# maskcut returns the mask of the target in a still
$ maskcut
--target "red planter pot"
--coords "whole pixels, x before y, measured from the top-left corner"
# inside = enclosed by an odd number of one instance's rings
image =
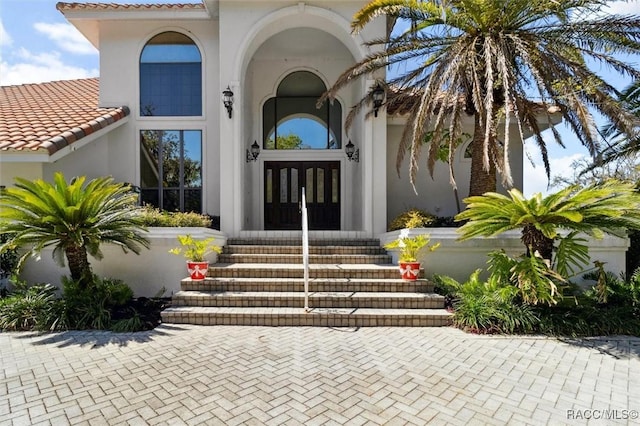
[[[402,279],[406,280],[411,281],[417,280],[420,272],[420,262],[399,262],[399,268],[401,273]]]
[[[187,268],[189,273],[192,280],[204,280],[207,274],[208,270],[209,262],[197,262],[187,261]]]

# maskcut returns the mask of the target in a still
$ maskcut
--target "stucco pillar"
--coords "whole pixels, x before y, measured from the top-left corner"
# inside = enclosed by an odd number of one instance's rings
[[[230,236],[238,235],[241,229],[242,213],[243,180],[240,161],[242,149],[242,145],[240,141],[242,117],[242,94],[238,80],[229,84],[230,89],[234,92],[232,117],[230,119],[226,108],[221,108],[220,121],[220,202],[221,231]],[[220,88],[220,93],[227,87]]]
[[[377,117],[373,115],[364,121],[364,129],[363,148],[361,152],[361,161],[363,165],[363,180],[362,184],[363,194],[363,229],[373,236],[386,231],[387,192],[386,179],[387,174],[386,165],[386,145],[387,141],[386,122],[386,111],[384,107],[379,109]],[[376,84],[376,80],[367,80],[366,87],[372,87]]]
[[[372,160],[371,160],[373,172],[372,181],[373,192],[372,207],[372,226],[373,236],[387,231],[387,131],[387,115],[386,108],[382,107],[379,111],[378,116],[373,118]]]

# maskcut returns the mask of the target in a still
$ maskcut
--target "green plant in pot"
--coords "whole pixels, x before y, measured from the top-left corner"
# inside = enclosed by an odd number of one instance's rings
[[[431,239],[428,234],[422,234],[415,236],[409,236],[409,231],[405,229],[400,232],[398,239],[384,245],[384,249],[399,249],[399,265],[402,278],[406,280],[415,280],[419,277],[420,263],[418,260],[419,251],[425,247],[432,251],[436,250],[441,245],[438,243],[429,245]]]
[[[177,238],[181,246],[169,250],[170,253],[184,256],[187,260],[187,268],[192,280],[203,280],[206,276],[209,264],[206,260],[206,256],[212,253],[221,253],[221,248],[214,243],[215,237],[203,239],[195,239],[189,234],[185,235],[178,235]]]

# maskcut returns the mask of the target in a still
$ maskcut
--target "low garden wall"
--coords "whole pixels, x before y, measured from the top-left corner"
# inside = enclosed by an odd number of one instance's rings
[[[180,290],[180,280],[188,276],[185,260],[182,256],[178,256],[168,253],[170,249],[178,246],[177,236],[187,234],[199,239],[214,237],[216,245],[222,246],[226,245],[226,237],[222,232],[206,228],[193,228],[185,227],[179,228],[151,227],[146,235],[150,242],[150,250],[143,249],[139,255],[130,252],[126,254],[119,247],[112,245],[101,246],[104,257],[101,261],[89,257],[94,273],[102,277],[109,277],[121,279],[133,289],[135,296],[144,296],[149,297],[157,295],[164,288],[164,296],[169,296]],[[29,259],[25,265],[21,277],[29,283],[46,282],[59,286],[62,276],[69,275],[68,267],[63,268],[55,264],[51,255],[52,250],[44,250],[39,261]],[[214,253],[207,259],[213,263],[216,259],[216,254]]]
[[[147,236],[151,243],[151,250],[143,250],[139,256],[132,253],[125,254],[119,247],[106,245],[102,247],[104,257],[102,261],[90,258],[91,265],[95,273],[103,277],[111,277],[123,280],[132,288],[136,296],[154,296],[164,288],[164,296],[169,296],[180,290],[180,280],[187,276],[185,261],[183,257],[170,254],[168,250],[178,245],[177,235],[191,234],[196,238],[205,238],[214,237],[217,245],[222,246],[226,245],[226,236],[219,231],[203,228],[166,228],[150,228]],[[411,236],[429,233],[433,243],[439,242],[441,246],[433,252],[422,250],[420,259],[428,277],[436,273],[450,276],[462,282],[477,268],[486,269],[487,253],[494,250],[503,249],[509,254],[515,256],[524,252],[519,231],[510,231],[493,238],[477,238],[466,241],[458,241],[457,228],[416,228],[406,231]],[[606,262],[606,269],[615,273],[625,272],[625,254],[629,246],[629,239],[607,236],[601,240],[590,240],[588,245],[591,259]],[[68,268],[62,268],[55,264],[51,256],[51,250],[45,250],[38,261],[29,258],[20,277],[29,283],[46,282],[59,286],[62,276],[69,275]],[[378,236],[383,245],[398,238],[400,231],[392,231]],[[217,254],[213,253],[209,258],[210,262],[215,262]],[[397,264],[397,254],[392,251],[393,261]]]
[[[420,260],[428,278],[435,273],[449,276],[461,282],[467,279],[472,272],[479,268],[486,269],[487,253],[495,250],[504,249],[510,256],[516,256],[524,253],[524,247],[520,239],[520,231],[508,231],[496,237],[486,238],[476,238],[465,241],[458,241],[457,228],[416,228],[405,230],[411,236],[426,234],[430,235],[432,243],[441,243],[440,247],[431,253],[426,248],[421,251]],[[598,240],[587,237],[590,257],[592,262],[596,260],[606,262],[605,269],[615,273],[626,272],[626,252],[629,246],[629,239],[611,236],[606,236],[602,239]],[[383,245],[398,238],[401,231],[386,232],[378,237]],[[397,252],[391,252],[395,264],[397,262]],[[580,275],[573,280],[578,283],[584,282]],[[592,263],[586,267],[593,267]]]

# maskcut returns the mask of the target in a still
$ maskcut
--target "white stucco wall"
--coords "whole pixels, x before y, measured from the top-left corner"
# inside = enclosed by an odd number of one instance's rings
[[[409,152],[407,152],[402,164],[399,178],[396,169],[397,152],[404,125],[403,121],[396,119],[390,119],[390,124],[387,128],[388,135],[387,144],[387,213],[389,222],[399,214],[411,208],[417,208],[425,210],[437,216],[455,216],[458,212],[458,208],[452,185],[450,184],[448,163],[440,162],[435,163],[433,178],[429,174],[427,166],[427,148],[423,148],[419,162],[419,170],[415,181],[417,194],[414,191],[409,178]],[[463,210],[464,206],[462,200],[468,196],[470,178],[471,158],[464,158],[463,151],[464,145],[455,152],[454,172],[458,190],[459,207]],[[523,149],[517,135],[513,133],[510,140],[510,154],[513,180],[515,188],[522,188],[523,178]],[[469,120],[463,131],[472,135],[472,121]],[[498,176],[498,192],[505,192],[501,185]]]
[[[184,257],[169,254],[168,250],[177,246],[176,236],[189,233],[198,238],[216,237],[215,244],[222,246],[226,243],[226,236],[218,231],[202,228],[150,228],[147,236],[151,242],[151,249],[142,251],[140,255],[124,254],[119,247],[103,245],[104,259],[100,261],[90,258],[91,265],[95,273],[101,276],[121,279],[131,286],[136,296],[154,296],[164,288],[166,297],[180,290],[180,280],[187,276]],[[486,271],[487,253],[494,250],[503,249],[512,256],[516,256],[524,252],[519,231],[511,231],[494,238],[478,238],[463,242],[457,241],[458,235],[455,228],[418,228],[409,231],[410,235],[425,233],[430,235],[433,243],[440,242],[441,246],[433,252],[422,250],[420,258],[428,278],[435,273],[450,276],[460,281],[465,281],[474,270],[480,268]],[[628,239],[608,236],[601,240],[590,240],[588,244],[591,259],[606,262],[606,270],[619,274],[625,272],[625,254],[629,244]],[[69,276],[68,268],[62,268],[55,264],[51,256],[51,250],[44,250],[39,261],[29,258],[20,277],[30,283],[46,282],[59,286],[62,276]],[[385,244],[397,238],[400,231],[379,234],[381,244]],[[392,251],[393,263],[397,263],[397,253]],[[217,256],[213,253],[208,260],[215,262]],[[584,284],[579,275],[574,281]]]
[[[43,177],[43,170],[42,163],[20,162],[13,163],[7,162],[0,162],[0,186],[10,187],[14,185],[14,178],[19,177],[30,180],[39,179]]]
[[[182,256],[171,255],[168,250],[178,246],[177,235],[190,234],[196,238],[205,238],[214,237],[216,245],[223,246],[226,242],[226,238],[221,232],[203,228],[150,228],[147,237],[152,245],[149,250],[143,249],[140,255],[132,253],[124,254],[121,248],[111,245],[102,246],[104,258],[99,261],[90,257],[89,261],[95,274],[102,277],[110,277],[120,279],[127,283],[134,291],[135,296],[142,296],[149,297],[157,295],[164,288],[164,296],[170,296],[180,290],[180,280],[188,276],[185,260]],[[68,267],[61,267],[55,264],[51,255],[52,250],[47,249],[43,251],[39,260],[29,259],[25,265],[21,277],[31,284],[45,282],[60,286],[62,276],[69,276]],[[208,258],[209,262],[215,262],[217,257],[215,253]]]
[[[63,172],[67,179],[77,176],[86,176],[88,180],[102,176],[113,176],[118,181],[126,181],[131,178],[125,174],[124,175],[115,173],[108,160],[111,142],[115,140],[122,132],[123,127],[120,127],[98,139],[80,148],[52,163],[45,163],[43,166],[44,179],[51,182],[55,172]],[[123,163],[128,161],[130,157],[122,157],[120,161]]]
[[[441,243],[440,247],[433,252],[423,249],[420,253],[420,260],[427,276],[431,277],[435,274],[448,275],[461,282],[465,281],[473,271],[480,268],[486,272],[488,258],[487,254],[492,251],[503,249],[511,256],[517,256],[525,252],[524,247],[520,239],[520,231],[509,231],[495,237],[487,238],[476,238],[465,241],[457,241],[458,235],[455,228],[418,228],[409,230],[409,235],[428,234],[431,238],[431,243]],[[617,274],[626,272],[626,252],[629,246],[629,239],[612,236],[605,236],[602,240],[588,239],[589,254],[591,261],[584,270],[592,269],[594,260],[606,262],[605,269]],[[400,231],[383,233],[379,237],[383,245],[398,238]],[[575,283],[584,284],[582,273],[572,279]],[[397,250],[390,251],[393,257],[393,262],[397,264]]]
[[[107,164],[108,173],[138,185],[140,179],[139,134],[141,130],[202,130],[203,178],[203,212],[214,215],[220,215],[220,167],[219,120],[221,103],[221,89],[219,89],[219,64],[218,21],[216,17],[206,20],[100,21],[100,105],[105,106],[128,106],[131,111],[130,122],[110,135],[108,152],[100,159]],[[146,42],[155,35],[166,31],[174,31],[183,33],[192,38],[200,50],[202,56],[203,82],[203,115],[199,117],[146,117],[140,115],[139,98],[139,62],[140,54]]]

